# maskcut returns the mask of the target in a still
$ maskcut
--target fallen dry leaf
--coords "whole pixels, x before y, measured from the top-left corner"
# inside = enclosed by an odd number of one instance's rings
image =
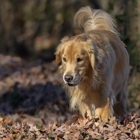
[[[10,138],[4,138],[1,140],[10,140]]]

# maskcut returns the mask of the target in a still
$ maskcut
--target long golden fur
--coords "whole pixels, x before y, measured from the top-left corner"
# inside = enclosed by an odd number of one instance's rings
[[[70,98],[70,107],[73,109],[77,108],[81,113],[83,117],[87,116],[90,118],[98,118],[105,122],[113,115],[121,117],[126,113],[126,108],[127,96],[126,89],[127,81],[129,74],[129,57],[124,44],[120,39],[116,30],[114,21],[109,14],[101,10],[94,10],[87,6],[80,9],[76,14],[74,18],[74,23],[76,27],[84,30],[84,34],[77,35],[70,38],[68,37],[63,38],[56,51],[56,63],[59,64],[59,70],[62,75],[65,87],[69,94]]]

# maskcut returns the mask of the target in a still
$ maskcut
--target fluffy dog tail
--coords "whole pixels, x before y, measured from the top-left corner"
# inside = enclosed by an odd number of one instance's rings
[[[93,30],[108,30],[116,34],[117,34],[115,22],[113,18],[107,13],[105,11],[99,10],[94,10],[92,9],[88,6],[84,7],[83,7],[75,14],[74,21],[74,26],[80,28],[82,28],[85,32]]]

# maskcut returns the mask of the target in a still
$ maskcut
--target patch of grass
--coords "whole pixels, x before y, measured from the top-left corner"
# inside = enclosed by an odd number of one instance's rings
[[[53,134],[51,133],[49,133],[48,136],[49,139],[52,140],[54,139]]]

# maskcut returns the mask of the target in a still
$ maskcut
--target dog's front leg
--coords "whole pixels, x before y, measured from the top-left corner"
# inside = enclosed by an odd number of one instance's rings
[[[95,109],[94,105],[88,102],[87,103],[84,99],[84,101],[81,101],[78,105],[79,111],[80,111],[83,118],[89,117],[87,118],[91,119],[95,116],[94,111],[95,113]]]
[[[107,122],[108,120],[112,115],[111,106],[110,105],[109,98],[106,99],[102,102],[103,103],[99,105],[101,106],[97,106],[95,110],[95,118],[99,118],[100,119],[104,122]]]

